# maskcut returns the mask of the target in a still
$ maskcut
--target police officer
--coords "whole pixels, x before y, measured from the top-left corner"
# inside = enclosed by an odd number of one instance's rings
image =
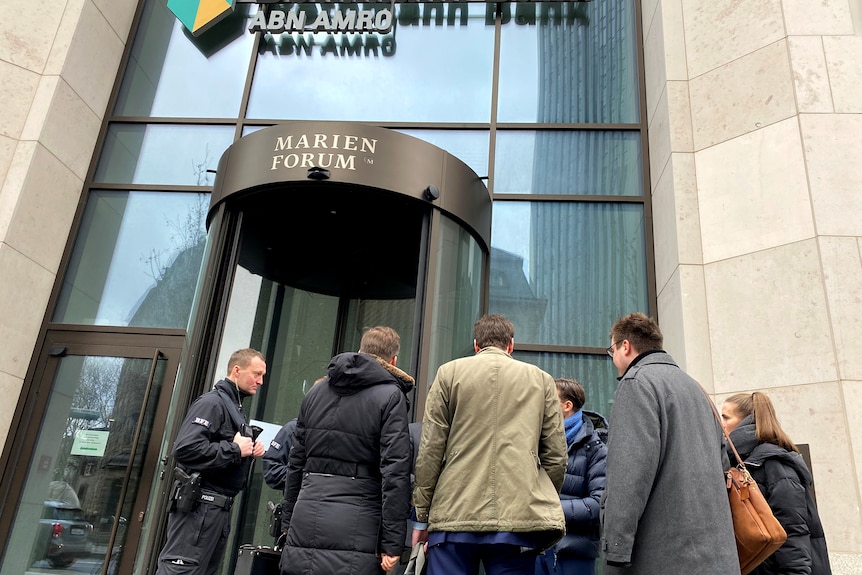
[[[179,481],[174,492],[176,500],[168,519],[167,540],[159,556],[156,575],[212,575],[217,571],[225,549],[230,523],[230,510],[235,496],[245,486],[253,459],[264,454],[264,445],[254,439],[242,410],[242,399],[255,394],[263,382],[266,366],[264,356],[254,349],[240,349],[232,354],[229,360],[227,377],[217,382],[212,391],[202,395],[192,404],[181,426],[173,448],[173,454],[180,468],[179,477],[192,477],[195,481]],[[187,506],[183,498],[188,496],[190,483],[197,483],[199,472],[199,491],[192,491],[194,500]]]
[[[294,418],[282,426],[272,440],[262,459],[263,478],[266,484],[277,491],[283,492],[285,488],[288,466],[289,456],[298,419]],[[313,381],[313,386],[327,379],[326,375]]]
[[[283,425],[272,440],[262,459],[263,479],[268,486],[280,492],[284,491],[287,473],[287,466],[297,420],[294,418]]]
[[[270,487],[280,492],[284,492],[287,478],[289,457],[298,418],[293,418],[282,426],[274,437],[262,458],[263,477],[266,484]],[[270,533],[275,539],[275,548],[281,547],[281,523],[283,503],[275,505],[270,504]],[[313,382],[313,386],[325,380],[326,376],[322,376]]]

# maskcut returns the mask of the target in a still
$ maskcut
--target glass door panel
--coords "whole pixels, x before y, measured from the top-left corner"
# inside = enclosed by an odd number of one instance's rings
[[[153,478],[144,474],[145,469],[156,469],[150,442],[155,426],[163,427],[164,421],[157,421],[162,386],[176,374],[176,356],[171,362],[162,351],[138,348],[126,355],[121,348],[88,346],[79,354],[59,345],[52,349],[40,387],[50,386],[47,402],[30,460],[26,468],[23,486],[0,570],[1,575],[17,575],[51,569],[51,573],[121,573],[120,566],[132,564],[141,532],[140,523],[145,514],[146,497],[140,498],[138,493],[147,491]],[[152,357],[127,357],[149,353]]]
[[[411,344],[414,338],[414,331],[416,308],[416,299],[352,299],[347,302],[341,347],[337,352],[354,351],[359,350],[361,338],[365,331],[372,327],[383,325],[393,328],[400,335],[401,347],[397,362],[399,368],[412,375],[412,370],[414,350]]]
[[[482,293],[484,285],[484,253],[480,245],[472,235],[458,223],[440,214],[432,248],[436,256],[431,260],[435,270],[432,276],[433,282],[428,288],[428,306],[430,310],[427,320],[430,329],[427,335],[427,357],[424,371],[429,388],[439,366],[453,359],[473,354],[473,325],[482,313]],[[422,390],[423,401],[426,390]],[[421,411],[416,418],[421,419]]]

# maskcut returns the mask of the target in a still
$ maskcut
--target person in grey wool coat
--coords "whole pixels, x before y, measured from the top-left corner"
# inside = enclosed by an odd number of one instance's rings
[[[662,350],[663,336],[656,322],[642,313],[633,313],[620,318],[611,328],[609,353],[620,376],[609,425],[606,485],[602,503],[602,545],[605,561],[604,575],[632,574],[643,575],[664,575],[670,570],[676,573],[707,575],[725,575],[740,571],[724,473],[730,464],[724,449],[723,434],[708,398],[698,383],[680,369],[668,353]]]

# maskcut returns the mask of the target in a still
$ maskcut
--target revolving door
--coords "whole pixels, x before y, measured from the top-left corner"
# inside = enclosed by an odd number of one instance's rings
[[[415,377],[418,387],[411,398],[412,416],[420,419],[425,393],[439,364],[472,353],[472,325],[484,310],[492,202],[483,181],[459,159],[421,140],[378,127],[340,122],[294,122],[260,130],[237,141],[220,160],[208,220],[208,248],[178,389],[175,429],[187,403],[224,375],[230,352],[243,347],[259,348],[267,358],[268,371],[263,388],[244,407],[251,418],[274,429],[297,415],[302,398],[316,379],[325,374],[331,356],[358,349],[363,330],[376,325],[389,325],[402,336],[398,366]],[[241,498],[229,549],[242,543],[271,544],[267,531],[267,501],[279,501],[281,495],[265,485],[257,465],[251,486]],[[230,573],[232,562],[227,558],[222,573]]]

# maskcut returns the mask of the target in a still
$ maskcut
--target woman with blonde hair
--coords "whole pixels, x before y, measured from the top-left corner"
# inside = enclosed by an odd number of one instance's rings
[[[812,477],[796,446],[781,427],[770,398],[762,392],[736,394],[726,399],[722,407],[722,422],[746,466],[762,491],[774,514],[787,533],[787,539],[783,546],[754,570],[751,575],[795,574],[814,575],[831,575],[825,539],[820,519],[809,489],[812,483]],[[727,449],[732,464],[737,464],[734,454]]]

